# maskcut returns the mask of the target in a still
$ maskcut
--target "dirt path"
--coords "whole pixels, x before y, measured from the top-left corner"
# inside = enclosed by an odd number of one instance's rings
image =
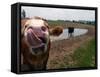
[[[83,28],[88,29],[88,33],[84,35],[79,36],[68,39],[63,40],[59,41],[55,41],[51,43],[51,48],[49,56],[48,64],[47,65],[47,69],[59,69],[57,68],[61,67],[62,64],[65,63],[69,66],[68,67],[72,65],[73,64],[74,64],[73,60],[71,55],[74,53],[74,50],[84,43],[90,40],[92,38],[96,36],[94,36],[95,34],[95,29],[92,25],[92,27],[90,26],[87,26],[83,27],[77,27],[79,28]]]

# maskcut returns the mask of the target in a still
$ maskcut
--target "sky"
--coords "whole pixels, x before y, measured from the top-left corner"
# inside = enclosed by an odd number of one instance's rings
[[[39,16],[44,18],[48,20],[74,20],[78,21],[79,20],[94,21],[95,19],[95,11],[93,10],[87,10],[73,9],[69,9],[55,8],[50,8],[40,7],[36,7],[22,6],[21,10],[23,10],[24,9],[26,13],[26,17],[30,17],[29,18],[36,16]]]

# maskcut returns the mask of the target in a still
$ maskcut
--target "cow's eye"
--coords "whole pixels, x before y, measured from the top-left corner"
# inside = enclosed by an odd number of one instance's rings
[[[44,26],[43,26],[40,28],[44,31],[46,31],[46,27]]]

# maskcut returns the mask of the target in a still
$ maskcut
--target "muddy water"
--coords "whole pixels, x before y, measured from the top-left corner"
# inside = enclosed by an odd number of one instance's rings
[[[51,41],[60,40],[67,39],[71,37],[68,35],[68,29],[64,29],[62,34],[59,36],[50,36]],[[74,37],[86,34],[88,31],[89,30],[85,29],[75,28],[73,33],[72,37]]]

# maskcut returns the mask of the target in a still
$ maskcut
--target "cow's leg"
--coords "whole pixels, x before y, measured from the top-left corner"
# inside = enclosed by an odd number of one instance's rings
[[[71,38],[73,36],[71,32],[70,35]]]

